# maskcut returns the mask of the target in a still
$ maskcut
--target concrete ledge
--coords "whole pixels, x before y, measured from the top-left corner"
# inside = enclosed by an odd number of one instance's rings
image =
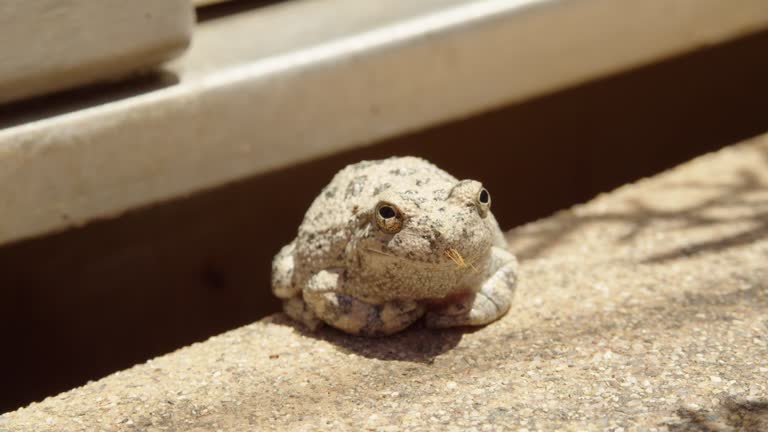
[[[473,332],[413,330],[385,339],[354,338],[327,329],[315,335],[304,333],[278,315],[213,338],[0,417],[2,431],[323,430],[648,430],[766,430],[768,426],[768,247],[768,135],[698,159],[676,169],[600,197],[590,203],[509,232],[509,240],[522,258],[522,283],[512,312],[499,322]]]
[[[167,85],[154,91],[41,118],[30,112],[16,116],[14,126],[0,131],[0,244],[80,225],[268,171],[490,109],[702,47],[756,32],[768,26],[768,12],[763,0],[739,0],[738,8],[721,0],[650,0],[620,3],[613,0],[461,0],[389,1],[384,9],[379,3],[354,0],[295,0],[205,21],[196,26],[192,47],[168,68]]]

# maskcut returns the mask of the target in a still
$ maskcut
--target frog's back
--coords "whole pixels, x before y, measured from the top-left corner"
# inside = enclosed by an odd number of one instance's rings
[[[393,157],[388,159],[373,161],[364,161],[350,165],[339,171],[313,202],[300,225],[295,243],[294,259],[297,270],[295,277],[299,284],[313,272],[319,269],[344,266],[347,243],[356,235],[356,230],[366,228],[359,224],[360,218],[372,211],[380,199],[379,195],[385,191],[395,191],[420,200],[425,196],[439,196],[442,200],[449,192],[451,187],[457,180],[449,174],[426,161],[415,157]]]
[[[401,192],[415,191],[422,196],[435,196],[448,193],[451,186],[457,182],[456,178],[423,159],[415,157],[392,157],[387,159],[361,162],[349,165],[337,173],[331,181],[314,201],[305,215],[300,231],[320,233],[348,226],[358,212],[372,209],[377,203],[382,192],[389,190]]]

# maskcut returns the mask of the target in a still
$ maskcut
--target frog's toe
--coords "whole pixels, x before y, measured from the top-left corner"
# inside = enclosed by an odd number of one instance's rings
[[[471,302],[471,307],[464,313],[429,312],[426,316],[425,321],[426,327],[441,328],[461,326],[478,326],[487,324],[496,320],[505,314],[509,310],[517,281],[516,273],[517,263],[513,257],[494,272],[489,279],[484,282],[479,292],[477,292]]]
[[[449,314],[437,312],[429,312],[425,317],[425,323],[428,328],[444,328],[462,326],[478,326],[487,324],[501,317],[509,309],[509,304],[502,302],[496,302],[481,291],[474,296],[474,300],[469,310],[464,313],[454,314]]]
[[[296,296],[283,301],[283,309],[286,315],[295,320],[300,322],[306,326],[309,330],[314,331],[321,327],[323,323],[308,306],[300,296]]]
[[[343,269],[327,269],[314,274],[303,291],[303,297],[309,309],[321,320],[330,325],[347,333],[372,336],[379,335],[387,335],[400,331],[421,317],[424,313],[424,307],[419,303],[412,301],[395,301],[379,304],[369,303],[344,292],[345,279]]]

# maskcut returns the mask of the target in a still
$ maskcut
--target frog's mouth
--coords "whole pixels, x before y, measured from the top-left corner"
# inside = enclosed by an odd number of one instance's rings
[[[484,250],[474,255],[469,255],[463,254],[455,248],[449,247],[441,253],[436,252],[434,258],[429,260],[415,260],[411,258],[398,256],[394,254],[371,248],[365,248],[365,250],[394,260],[416,262],[443,268],[447,266],[476,273],[480,270],[475,265],[484,255],[486,251]]]

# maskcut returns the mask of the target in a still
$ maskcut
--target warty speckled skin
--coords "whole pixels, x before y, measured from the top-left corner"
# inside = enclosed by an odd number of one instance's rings
[[[490,209],[490,195],[478,181],[459,180],[423,159],[412,157],[393,157],[385,160],[360,162],[348,166],[339,172],[312,203],[299,228],[297,237],[277,254],[273,262],[272,291],[283,300],[285,313],[313,329],[325,323],[351,334],[384,335],[398,332],[425,315],[427,327],[443,327],[484,325],[497,319],[509,310],[517,279],[517,264]]]

